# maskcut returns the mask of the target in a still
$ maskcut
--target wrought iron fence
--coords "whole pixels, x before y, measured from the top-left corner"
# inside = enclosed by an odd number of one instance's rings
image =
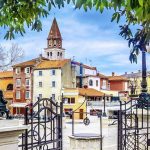
[[[118,113],[118,150],[149,150],[150,148],[150,130],[149,121],[150,101],[150,95],[146,93],[143,93],[143,96],[142,93],[138,99],[131,99],[130,101],[126,102],[120,102],[120,109]]]
[[[63,107],[62,103],[59,104],[51,99],[45,99],[39,99],[38,100],[34,105],[30,107],[26,107],[25,116],[24,122],[25,120],[25,125],[29,125],[29,129],[25,131],[20,138],[21,140],[21,144],[18,146],[23,150],[62,150],[62,117]]]

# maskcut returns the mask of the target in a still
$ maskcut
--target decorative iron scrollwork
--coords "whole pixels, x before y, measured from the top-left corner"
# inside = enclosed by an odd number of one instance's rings
[[[85,125],[89,125],[90,123],[90,121],[88,117],[86,117],[83,121],[83,122]]]

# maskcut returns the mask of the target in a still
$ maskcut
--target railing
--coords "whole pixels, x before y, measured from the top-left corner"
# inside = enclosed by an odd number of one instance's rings
[[[89,101],[88,104],[88,106],[92,106],[90,105],[95,106],[104,106],[104,102],[100,101]],[[120,106],[120,105],[119,101],[115,102],[107,102],[106,101],[105,106],[109,107],[116,106]]]

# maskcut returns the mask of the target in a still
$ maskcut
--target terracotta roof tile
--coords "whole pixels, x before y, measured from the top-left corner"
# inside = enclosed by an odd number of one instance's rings
[[[109,77],[100,73],[98,73],[97,76],[99,76],[101,78],[107,78]]]
[[[8,78],[12,77],[13,79],[13,71],[3,71],[5,72],[0,72],[0,78],[3,78],[10,77]]]
[[[20,67],[33,66],[36,64],[39,59],[45,60],[49,60],[47,58],[43,57],[39,58],[41,57],[36,58],[28,61],[26,61],[15,65],[12,67]]]
[[[100,96],[104,96],[104,93],[91,88],[86,88],[88,89],[83,88],[79,88],[79,95],[86,96],[84,95],[88,96],[93,97],[99,96],[98,97]]]
[[[129,80],[125,77],[121,76],[109,76],[109,81],[127,81]]]
[[[63,60],[55,60],[43,61],[37,65],[35,69],[45,69],[56,68],[60,68],[64,66],[64,65],[70,61],[72,60],[68,59],[65,59]]]
[[[60,31],[57,23],[56,18],[54,18],[50,31],[47,39],[55,39],[59,38],[62,39]]]

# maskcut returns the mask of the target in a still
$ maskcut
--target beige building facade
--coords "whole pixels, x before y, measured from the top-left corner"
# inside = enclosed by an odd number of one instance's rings
[[[43,98],[52,98],[52,99],[57,101],[61,101],[61,89],[64,88],[73,88],[75,85],[73,81],[74,81],[74,75],[72,74],[71,65],[71,60],[67,59],[63,59],[65,60],[54,60],[44,61],[37,65],[35,69],[34,70],[33,89],[33,102],[36,102],[38,97]]]

